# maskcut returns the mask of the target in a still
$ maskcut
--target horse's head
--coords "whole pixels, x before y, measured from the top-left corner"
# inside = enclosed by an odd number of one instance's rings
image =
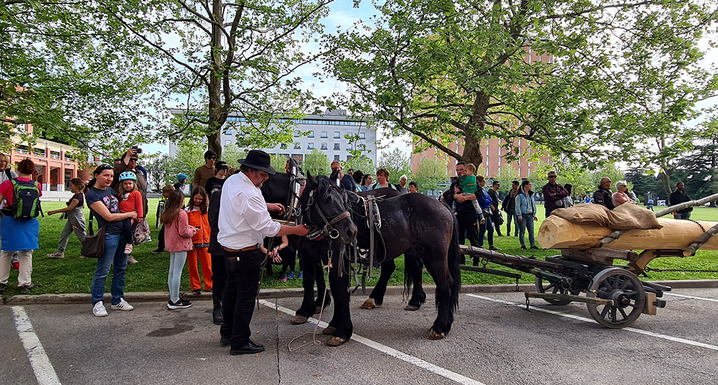
[[[347,209],[346,191],[329,178],[321,176],[315,178],[308,174],[307,183],[300,198],[300,202],[304,223],[312,227],[323,229],[326,235],[333,239],[340,239],[344,244],[348,244],[352,243],[356,240],[357,228],[351,219],[351,215]]]

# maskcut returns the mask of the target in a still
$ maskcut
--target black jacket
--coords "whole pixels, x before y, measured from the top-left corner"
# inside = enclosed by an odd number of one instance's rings
[[[221,199],[221,188],[215,191],[215,193],[211,194],[208,210],[208,218],[210,229],[210,241],[208,251],[210,254],[221,255],[223,252],[222,246],[218,243],[217,238],[219,230],[218,225],[219,212]]]
[[[599,186],[597,191],[593,195],[594,203],[603,205],[612,211],[615,207],[613,203],[611,190]]]

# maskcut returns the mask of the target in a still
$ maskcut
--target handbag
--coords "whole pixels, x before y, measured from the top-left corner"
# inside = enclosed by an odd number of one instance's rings
[[[133,242],[136,246],[142,243],[151,241],[150,230],[147,220],[143,220],[143,221],[135,223],[133,227]]]
[[[100,258],[104,255],[105,247],[105,232],[106,226],[102,226],[96,234],[86,236],[85,240],[82,242],[81,255],[88,258]],[[92,226],[90,223],[90,231],[92,231]]]

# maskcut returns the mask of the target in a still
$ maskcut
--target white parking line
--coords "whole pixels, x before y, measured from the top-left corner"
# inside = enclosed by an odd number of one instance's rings
[[[418,358],[407,354],[354,333],[351,339],[383,353],[401,360],[458,383],[460,384],[481,385],[485,384],[464,376]],[[289,315],[295,315],[295,311],[265,300],[258,300],[263,305]],[[328,324],[311,317],[309,321],[322,327],[327,328]]]
[[[718,351],[718,346],[666,335],[642,330],[630,327],[627,327],[622,329],[622,330],[650,336],[671,341],[712,350]],[[567,318],[591,323],[595,323],[595,320],[588,318],[559,312],[547,309],[530,306],[531,310],[542,312]],[[471,294],[467,294],[467,296],[493,302],[525,308],[525,304],[507,301]]]
[[[683,298],[701,300],[705,301],[718,302],[718,299],[701,297],[686,295],[672,293],[664,292],[664,295],[674,296]]]
[[[34,331],[31,323],[23,307],[19,306],[13,306],[12,310],[16,327],[19,337],[22,342],[39,385],[60,385],[59,379],[42,345]]]

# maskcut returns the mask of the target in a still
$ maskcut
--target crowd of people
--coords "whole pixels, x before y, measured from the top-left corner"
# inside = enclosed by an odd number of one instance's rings
[[[294,277],[296,251],[290,246],[287,235],[305,236],[309,231],[307,227],[281,224],[271,219],[269,212],[284,213],[285,207],[280,203],[265,202],[259,187],[276,171],[270,166],[270,156],[263,151],[253,150],[238,162],[240,167],[235,172],[212,151],[204,153],[205,164],[197,168],[190,187],[187,175],[179,174],[177,184],[162,188],[162,210],[157,212],[161,223],[157,252],[169,252],[168,271],[168,310],[191,308],[191,301],[180,294],[183,266],[188,265],[190,286],[194,295],[211,290],[213,298],[213,321],[220,326],[221,343],[230,346],[230,355],[263,352],[263,346],[251,341],[249,328],[263,260],[282,264],[280,280]],[[112,165],[102,164],[95,169],[89,182],[74,177],[69,185],[72,194],[65,208],[49,211],[48,215],[61,214],[67,219],[56,251],[46,256],[55,259],[62,259],[72,233],[83,243],[88,237],[83,208],[87,206],[104,242],[104,253],[98,258],[91,284],[92,312],[97,318],[109,315],[104,300],[105,282],[112,270],[110,310],[130,311],[135,308],[124,299],[125,273],[128,263],[137,262],[132,256],[133,246],[147,239],[149,232],[146,221],[148,209],[146,171],[138,165],[138,150],[133,147]],[[538,220],[536,200],[530,180],[513,181],[509,191],[501,194],[499,181],[494,180],[488,188],[486,178],[476,174],[476,167],[470,163],[458,162],[450,187],[441,197],[457,217],[460,243],[495,250],[494,235],[503,236],[500,226],[506,222],[506,236],[518,236],[521,249],[537,249],[534,224]],[[32,290],[32,252],[39,248],[39,199],[42,194],[33,162],[27,158],[18,163],[16,172],[9,169],[7,156],[0,155],[0,206],[3,214],[1,220],[0,291],[7,288],[13,258],[17,258],[18,286],[23,294]],[[404,175],[399,176],[397,185],[390,183],[390,172],[384,168],[377,169],[374,177],[359,170],[344,170],[340,162],[334,161],[330,166],[338,175],[338,184],[347,190],[357,192],[383,188],[393,189],[403,193],[418,193],[418,186]],[[557,184],[557,172],[550,171],[542,191],[546,218],[557,209],[573,206],[572,186]],[[610,209],[637,201],[623,181],[617,183],[615,193],[611,189],[611,179],[604,177],[593,196],[593,201]],[[669,200],[670,206],[690,201],[680,181]],[[687,208],[673,214],[680,219],[689,219],[692,208]]]

